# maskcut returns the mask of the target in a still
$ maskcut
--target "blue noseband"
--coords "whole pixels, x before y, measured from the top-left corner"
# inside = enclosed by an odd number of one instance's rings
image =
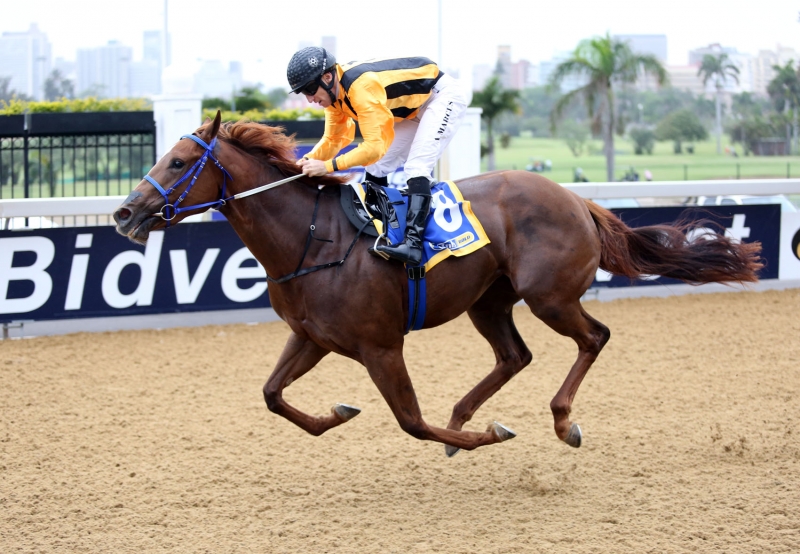
[[[174,184],[167,191],[154,179],[148,175],[142,177],[154,186],[164,199],[165,204],[161,212],[154,214],[162,217],[166,222],[166,227],[169,227],[171,221],[181,213],[197,209],[222,206],[233,197],[226,198],[226,189],[228,180],[234,181],[229,173],[213,155],[213,151],[217,141],[216,136],[209,145],[195,135],[185,135],[180,138],[188,138],[200,145],[205,151],[195,164]],[[186,197],[196,182],[208,159],[211,159],[214,163],[223,173],[223,183],[220,198],[214,201],[185,207],[178,206]],[[191,177],[191,181],[183,192],[174,203],[169,203],[169,195],[180,185]]]

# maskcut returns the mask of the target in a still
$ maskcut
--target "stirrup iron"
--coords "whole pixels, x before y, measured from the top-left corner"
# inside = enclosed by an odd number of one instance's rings
[[[390,256],[384,252],[380,251],[378,248],[380,240],[383,239],[388,243],[388,240],[384,232],[377,237],[373,246],[369,249],[369,253],[374,254],[372,255],[378,256],[388,261],[390,260]]]

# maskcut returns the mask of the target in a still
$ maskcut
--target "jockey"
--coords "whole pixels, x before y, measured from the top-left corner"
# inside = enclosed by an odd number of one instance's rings
[[[470,94],[460,82],[442,72],[435,63],[424,57],[383,59],[337,64],[333,56],[322,47],[307,47],[294,54],[288,65],[287,76],[292,92],[304,94],[310,103],[317,103],[325,109],[325,134],[311,152],[297,162],[308,176],[319,176],[357,166],[365,166],[367,180],[386,186],[388,174],[403,166],[407,179],[409,203],[404,241],[395,245],[379,245],[377,249],[391,257],[413,266],[420,264],[422,253],[422,237],[431,202],[431,177],[434,166],[451,140],[460,124],[470,100]],[[336,154],[355,139],[355,119],[358,123],[363,141],[358,147],[342,155]]]

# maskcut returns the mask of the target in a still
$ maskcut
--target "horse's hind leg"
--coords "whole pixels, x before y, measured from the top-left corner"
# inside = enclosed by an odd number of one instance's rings
[[[282,391],[295,380],[303,376],[330,352],[311,341],[296,334],[292,333],[273,371],[263,389],[265,400],[270,411],[282,416],[311,434],[317,436],[332,428],[341,424],[358,415],[359,409],[337,403],[328,415],[319,417],[311,416],[300,411],[288,404],[282,397]]]
[[[462,449],[471,450],[480,446],[501,442],[514,436],[499,424],[491,424],[485,433],[437,428],[429,425],[423,420],[420,408],[410,379],[408,375],[402,353],[402,343],[388,348],[376,347],[362,350],[362,358],[370,376],[403,430],[418,439],[436,441]]]
[[[579,350],[578,357],[568,374],[564,382],[550,404],[554,419],[554,426],[557,436],[571,446],[580,447],[582,438],[580,427],[569,420],[573,400],[585,375],[610,337],[610,332],[607,327],[587,314],[578,299],[562,303],[555,302],[551,297],[550,302],[527,302],[536,316],[561,335],[570,337],[577,343]]]
[[[494,369],[454,406],[448,429],[461,430],[464,424],[472,419],[475,412],[492,396],[498,391],[515,375],[531,362],[532,355],[517,331],[513,321],[513,306],[519,299],[506,277],[500,277],[468,311],[469,316],[479,333],[486,338],[495,353],[496,363]],[[447,456],[453,455],[458,451],[455,447],[445,446]]]

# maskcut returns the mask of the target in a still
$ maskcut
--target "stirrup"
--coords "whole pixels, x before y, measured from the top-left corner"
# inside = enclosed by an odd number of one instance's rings
[[[375,256],[380,257],[387,261],[390,261],[390,256],[386,253],[378,250],[379,242],[382,238],[388,242],[388,241],[384,232],[377,237],[373,246],[368,249],[369,253]]]
[[[398,247],[405,246],[409,252],[419,252],[419,259],[414,259],[401,255],[397,252],[385,252],[377,251],[375,252],[381,255],[387,255],[389,259],[401,262],[405,264],[410,264],[414,266],[418,265],[421,261],[423,253],[421,249],[413,248],[404,241],[403,243],[399,243],[396,245],[389,245]]]

